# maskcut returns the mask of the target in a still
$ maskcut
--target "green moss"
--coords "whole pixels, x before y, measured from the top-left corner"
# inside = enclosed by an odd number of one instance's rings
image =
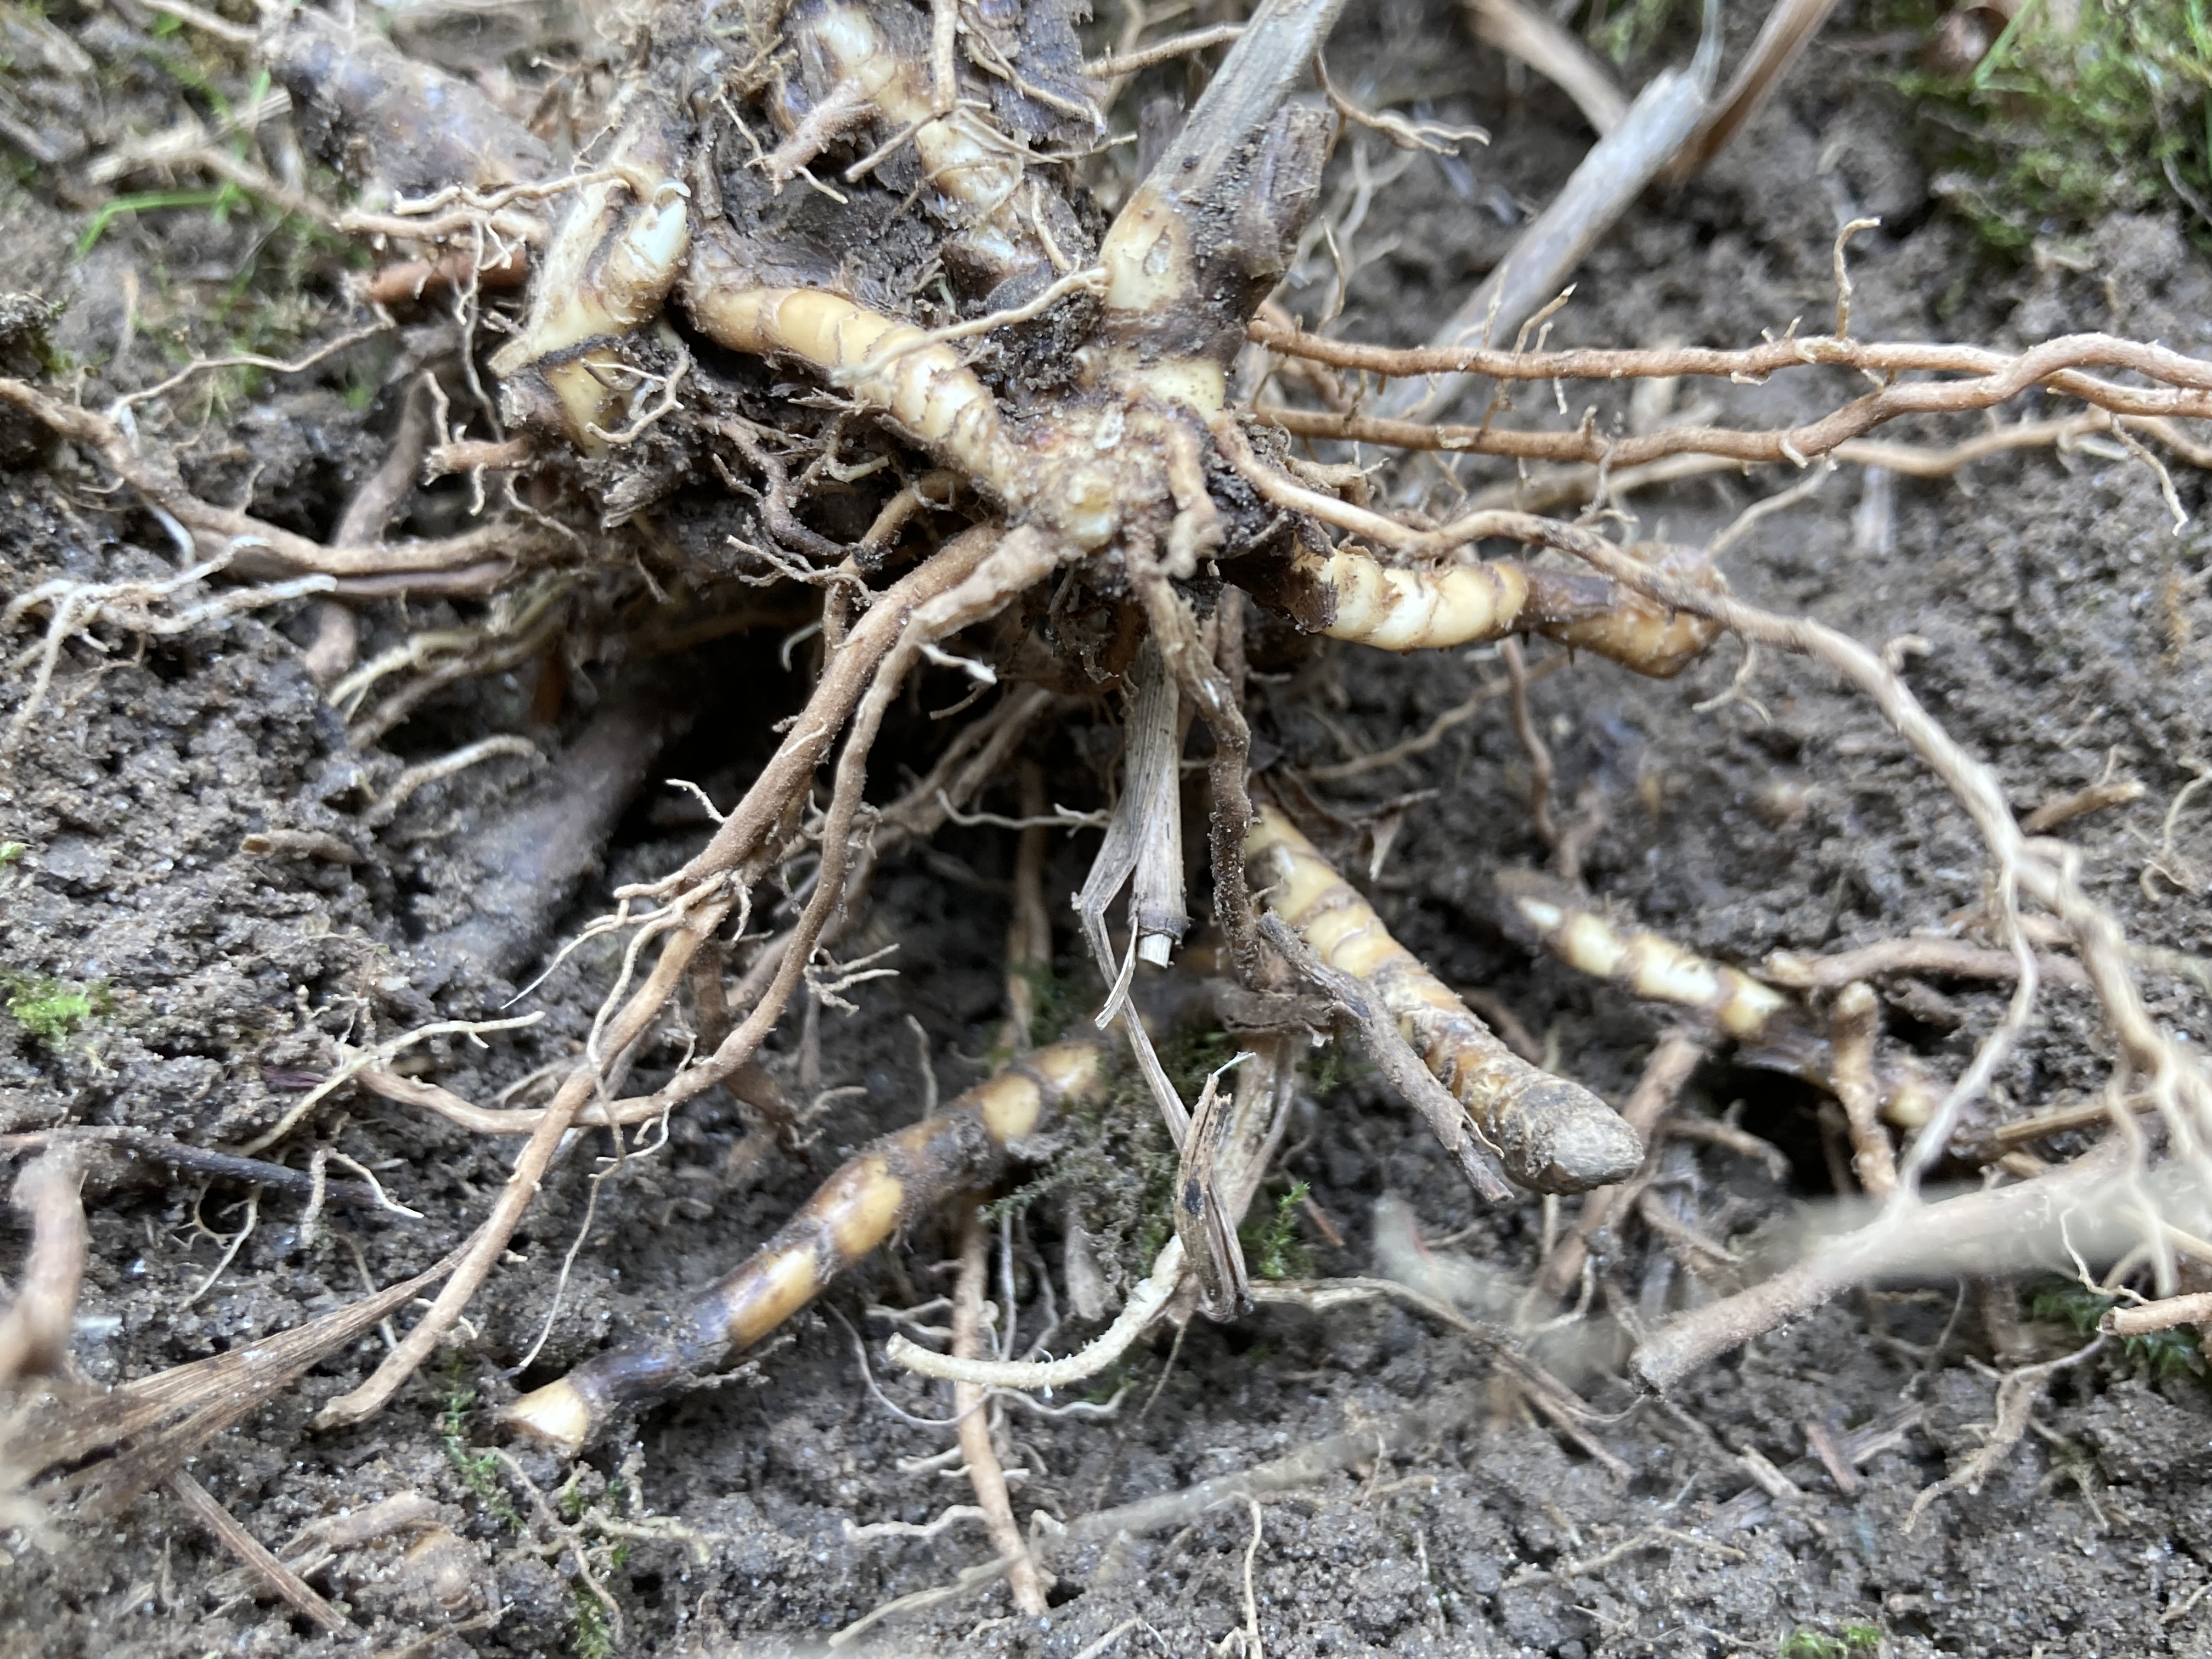
[[[1628,0],[1622,9],[1594,25],[1588,33],[1591,44],[1619,67],[1647,55],[1658,42],[1677,9],[1677,0]]]
[[[1862,1622],[1844,1625],[1837,1635],[1802,1626],[1784,1638],[1777,1648],[1778,1659],[1846,1659],[1847,1656],[1879,1650],[1884,1639],[1880,1628]]]
[[[617,1651],[608,1613],[605,1607],[585,1584],[579,1581],[572,1584],[570,1593],[568,1646],[577,1659],[611,1659]]]
[[[39,975],[15,974],[0,975],[0,990],[4,990],[6,1011],[29,1035],[50,1048],[58,1049],[81,1027],[112,1012],[112,997],[105,983],[76,984]]]
[[[486,1510],[509,1529],[520,1534],[526,1526],[500,1478],[499,1461],[489,1452],[471,1451],[467,1443],[467,1428],[478,1396],[449,1371],[446,1395],[440,1415],[440,1437],[449,1462],[464,1485],[483,1503]]]
[[[2118,1304],[2119,1297],[2094,1291],[2076,1281],[2053,1279],[2031,1286],[2026,1296],[2029,1314],[2037,1322],[2068,1326],[2075,1337],[2086,1339],[2097,1330],[2105,1313]],[[2205,1358],[2189,1327],[2179,1327],[2121,1339],[2121,1358],[2127,1366],[2160,1379],[2208,1376]]]
[[[28,850],[27,843],[15,841],[0,842],[0,868],[4,868],[20,860]]]
[[[1209,1075],[1233,1059],[1238,1051],[1234,1039],[1224,1030],[1210,1030],[1176,1032],[1158,1048],[1162,1066],[1188,1105],[1195,1103]]]
[[[1978,64],[1962,79],[1912,71],[1896,82],[1915,103],[1937,168],[1949,170],[1944,192],[1993,246],[2011,252],[2079,233],[2110,214],[2180,207],[2195,216],[2201,237],[2212,214],[2212,0],[2030,0]],[[1893,20],[1931,30],[1947,6],[1936,0],[1903,0]]]
[[[1310,1277],[1314,1267],[1311,1252],[1304,1243],[1298,1224],[1298,1211],[1310,1192],[1307,1183],[1297,1181],[1278,1198],[1273,1214],[1261,1223],[1249,1218],[1239,1236],[1250,1271],[1264,1279]]]

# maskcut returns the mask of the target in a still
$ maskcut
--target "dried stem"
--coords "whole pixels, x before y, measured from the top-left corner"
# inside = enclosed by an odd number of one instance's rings
[[[2063,1264],[2069,1250],[2094,1251],[2112,1249],[2111,1235],[2130,1188],[2124,1149],[2117,1135],[2083,1158],[2030,1182],[1890,1212],[1881,1221],[1823,1243],[1795,1265],[1747,1291],[1671,1319],[1646,1337],[1632,1358],[1632,1370],[1651,1388],[1666,1389],[1733,1347],[1811,1311],[1844,1289],[1899,1273],[2012,1272],[2039,1261]]]
[[[290,1607],[329,1633],[344,1630],[348,1624],[330,1602],[246,1530],[191,1474],[179,1468],[168,1476],[167,1484],[185,1509]]]

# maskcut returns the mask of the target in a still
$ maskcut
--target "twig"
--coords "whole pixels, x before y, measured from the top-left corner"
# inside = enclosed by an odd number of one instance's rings
[[[317,1183],[309,1171],[185,1143],[155,1132],[124,1126],[67,1126],[0,1137],[0,1154],[27,1148],[72,1146],[166,1164],[173,1168],[309,1197]],[[366,1210],[393,1209],[368,1182],[325,1182],[322,1185],[325,1201]]]
[[[1702,76],[1668,70],[1648,83],[1621,119],[1589,152],[1550,205],[1525,227],[1507,255],[1434,337],[1442,343],[1476,339],[1484,346],[1517,330],[1567,284],[1583,258],[1669,161],[1705,109]],[[1453,364],[1436,371],[1437,378],[1424,385],[1408,383],[1386,388],[1379,406],[1386,416],[1402,417],[1441,412],[1466,389],[1465,368]]]
[[[1604,66],[1577,37],[1550,15],[1523,0],[1462,0],[1479,38],[1522,62],[1565,92],[1601,137],[1612,133],[1628,116],[1629,104]]]
[[[1631,1358],[1632,1370],[1648,1386],[1663,1390],[1735,1346],[1816,1308],[1842,1290],[1901,1272],[2008,1273],[2059,1245],[2062,1227],[2070,1224],[2074,1238],[2085,1238],[2102,1205],[2119,1200],[2124,1190],[2122,1151],[2116,1138],[2075,1163],[2030,1182],[1927,1204],[1823,1243],[1796,1265],[1742,1292],[1674,1318],[1649,1334]]]
[[[2148,1334],[2184,1324],[2212,1324],[2212,1292],[2199,1292],[2173,1297],[2131,1307],[2114,1308],[2103,1314],[2099,1328],[2107,1334],[2125,1338]]]
[[[270,1587],[283,1601],[328,1633],[348,1629],[347,1622],[325,1599],[248,1533],[191,1473],[179,1468],[168,1475],[166,1484],[190,1513]]]
[[[1837,0],[1784,0],[1773,8],[1742,63],[1713,109],[1684,145],[1680,155],[1668,171],[1675,180],[1691,177],[1711,161],[1766,100],[1833,9]]]

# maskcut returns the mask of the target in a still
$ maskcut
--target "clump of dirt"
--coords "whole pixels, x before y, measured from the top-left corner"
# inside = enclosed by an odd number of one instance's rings
[[[350,1628],[341,1636],[279,1600],[159,1483],[116,1515],[41,1529],[28,1511],[0,1584],[0,1653],[801,1652],[907,1596],[860,1640],[889,1653],[2212,1654],[2212,1545],[2198,1498],[2212,1397],[2187,1341],[2083,1352],[2106,1304],[2062,1282],[1942,1278],[1854,1292],[1652,1396],[1623,1367],[1626,1340],[1755,1280],[1791,1232],[1851,1190],[1850,1148],[1819,1091],[1717,1048],[1677,1109],[1707,1128],[1658,1152],[1643,1212],[1674,1250],[1601,1233],[1583,1313],[1527,1343],[1577,1399],[1511,1383],[1495,1327],[1370,1293],[1304,1307],[1269,1297],[1283,1278],[1396,1278],[1411,1241],[1510,1316],[1575,1206],[1557,1198],[1486,1206],[1385,1078],[1348,1042],[1310,1059],[1246,1226],[1260,1304],[1241,1318],[1160,1327],[1105,1373],[1062,1393],[1007,1398],[1004,1439],[1018,1511],[1054,1583],[1042,1618],[1018,1614],[971,1513],[948,1389],[885,1367],[895,1318],[940,1322],[957,1226],[929,1216],[715,1385],[619,1420],[580,1462],[508,1439],[494,1409],[641,1329],[769,1236],[855,1147],[987,1076],[1005,1059],[1008,936],[1032,878],[1061,923],[1034,970],[1038,1041],[1080,1028],[1104,992],[1059,896],[1077,891],[1094,842],[1066,833],[1026,876],[1012,763],[927,838],[889,838],[866,903],[757,1056],[767,1080],[703,1091],[639,1139],[583,1131],[552,1168],[464,1322],[390,1404],[365,1422],[318,1426],[423,1311],[398,1307],[193,1452],[197,1480],[253,1539],[292,1562]],[[353,1085],[308,1102],[346,1055],[434,1025],[390,1070],[505,1112],[544,1107],[625,968],[623,938],[590,925],[707,844],[806,701],[819,608],[775,589],[729,595],[774,527],[768,471],[749,500],[704,472],[607,499],[628,462],[524,483],[517,504],[564,526],[588,486],[623,550],[523,592],[366,597],[356,664],[465,633],[469,672],[420,658],[357,696],[309,672],[326,619],[318,592],[167,632],[94,617],[39,675],[48,607],[17,617],[0,690],[0,1135],[82,1125],[94,1134],[70,1381],[88,1388],[234,1353],[420,1271],[463,1243],[507,1182],[518,1141]],[[2022,813],[2103,781],[2142,787],[2064,826],[2087,886],[2142,946],[2150,1012],[2178,1040],[2206,1041],[2203,919],[2212,856],[2188,794],[2212,757],[2202,475],[2104,438],[1977,460],[1942,481],[1853,465],[1768,520],[1725,561],[1738,596],[1905,641],[1903,672]],[[1973,825],[1865,700],[1819,669],[1724,645],[1677,679],[1656,683],[1588,654],[1533,647],[1529,714],[1555,769],[1553,811],[1584,827],[1581,875],[1640,923],[1717,960],[1959,934],[1993,903]],[[1585,262],[1552,345],[1723,343],[1832,312],[1838,226],[1878,215],[1852,247],[1860,337],[2014,349],[2100,329],[2202,353],[2212,267],[2177,210],[2114,215],[2076,257],[2011,264],[1945,209],[1889,72],[1918,49],[1842,7],[1783,93],[1699,178],[1651,191]],[[1401,656],[1255,626],[1248,706],[1255,765],[1295,793],[1406,945],[1572,1077],[1623,1101],[1675,1016],[1533,954],[1501,915],[1493,878],[1550,852],[1493,647]],[[1414,345],[1556,191],[1589,142],[1573,106],[1492,54],[1471,52],[1452,8],[1410,4],[1354,16],[1329,64],[1360,102],[1494,128],[1465,154],[1401,153],[1356,131],[1322,190],[1335,257],[1317,246],[1291,272],[1281,302],[1343,337]],[[97,387],[93,408],[194,356],[289,354],[338,332],[354,257],[337,240],[239,198],[128,211],[40,178],[0,185],[0,231],[56,315],[0,314],[0,371]],[[427,363],[465,412],[463,343],[483,319],[428,307],[295,374],[240,367],[204,377],[142,428],[174,446],[200,498],[327,538],[395,441]],[[1128,1078],[1030,1150],[996,1198],[992,1289],[1006,1347],[1079,1346],[1096,1329],[1066,1306],[1085,1255],[1117,1302],[1170,1232],[1176,1157],[1149,1094]],[[213,49],[135,4],[8,19],[7,141],[41,169],[222,111],[190,76]],[[0,416],[10,587],[172,583],[195,562],[190,536],[89,464],[77,447]],[[2049,986],[1939,1176],[1969,1176],[2028,1113],[2094,1103],[2112,1046],[2085,988]],[[1840,372],[1579,391],[1602,422],[1771,427],[1819,416],[1858,389]],[[1938,1077],[1954,1077],[2002,1017],[2008,987],[1929,974],[1886,979],[1889,1030]],[[1023,755],[1054,805],[1109,804],[1120,742],[1115,705],[1062,696]],[[1759,469],[1644,489],[1626,501],[1650,540],[1698,544],[1781,481]],[[973,684],[940,663],[886,717],[878,805],[904,796]],[[1510,463],[1395,460],[1376,494],[1443,519]],[[696,998],[642,1038],[626,1061],[655,1087],[718,1039]],[[1187,1022],[1165,1057],[1186,1099],[1235,1049]],[[530,72],[546,110],[614,72],[602,47]],[[1303,1477],[1253,1494],[1202,1486],[1350,1437]],[[748,943],[802,911],[804,861],[754,896]],[[404,527],[457,533],[472,482],[421,492]],[[417,56],[471,66],[510,108],[514,70],[410,29]],[[841,544],[866,532],[876,498],[848,487],[809,520]],[[132,603],[166,617],[225,592],[216,574]],[[1197,1487],[1169,1512],[1086,1532],[1085,1517]],[[773,370],[732,369],[748,401],[813,397]],[[2016,1443],[1915,1514],[1930,1486],[1973,1468],[2008,1411]],[[2084,1118],[2027,1145],[2039,1161],[2087,1150]],[[456,770],[421,769],[489,736],[521,739]],[[856,419],[841,466],[891,455]]]

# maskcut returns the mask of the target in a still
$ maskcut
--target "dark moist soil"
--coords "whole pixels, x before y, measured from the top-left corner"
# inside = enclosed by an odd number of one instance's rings
[[[2105,1351],[2057,1375],[2021,1443],[1905,1531],[1914,1496],[1982,1445],[1993,1419],[1995,1346],[2025,1313],[2019,1289],[1946,1282],[1850,1299],[1723,1359],[1672,1398],[1642,1403],[1609,1338],[1551,1355],[1602,1416],[1589,1431],[1613,1469],[1499,1391],[1450,1434],[1273,1498],[1249,1567],[1265,1650],[1337,1654],[2212,1655],[2212,1398]],[[726,805],[798,704],[772,630],[701,649],[643,682],[602,667],[571,685],[556,726],[527,669],[441,694],[365,753],[301,665],[301,606],[66,651],[7,774],[0,969],[19,1006],[52,988],[88,988],[96,1012],[79,1030],[46,1038],[0,1018],[0,1129],[125,1124],[204,1146],[237,1146],[269,1127],[331,1061],[330,1040],[504,1007],[507,990],[423,943],[473,915],[489,887],[476,853],[562,778],[505,758],[425,788],[386,826],[367,806],[404,762],[495,732],[531,732],[549,757],[624,696],[693,716],[653,776],[692,777]],[[766,1063],[795,1093],[831,1090],[799,1152],[735,1163],[736,1104],[718,1094],[599,1185],[580,1249],[595,1159],[580,1146],[551,1180],[465,1328],[390,1407],[364,1426],[314,1431],[321,1402],[359,1382],[385,1344],[373,1334],[218,1438],[197,1475],[251,1534],[282,1547],[308,1522],[403,1492],[441,1504],[458,1541],[435,1563],[391,1539],[337,1560],[316,1582],[349,1605],[356,1634],[340,1642],[274,1604],[164,1492],[0,1555],[0,1653],[104,1658],[354,1651],[590,1653],[573,1560],[487,1447],[490,1410],[727,1268],[852,1147],[922,1109],[918,1020],[939,1088],[967,1085],[997,1039],[1013,836],[958,828],[887,868],[846,951],[897,944],[894,977],[822,1018],[817,1078],[794,1012]],[[1887,534],[1859,468],[1729,556],[1739,592],[1875,640],[1916,635],[1915,689],[1970,749],[1992,758],[2018,808],[2112,775],[2142,780],[2136,802],[2077,822],[2087,879],[2142,942],[2199,954],[2212,858],[2200,810],[2161,828],[2177,792],[2212,761],[2203,532],[2172,530],[2156,477],[2138,461],[2087,450],[1983,461],[1952,483],[1899,483]],[[2006,264],[1932,203],[1891,73],[1896,38],[1845,8],[1790,86],[1703,179],[1651,195],[1585,265],[1554,343],[1718,343],[1825,325],[1842,222],[1880,216],[1856,244],[1861,335],[2018,344],[2102,328],[2203,352],[2212,331],[2212,270],[2172,217],[2112,220],[2061,258]],[[1726,959],[1840,948],[1940,926],[1984,901],[1984,863],[1964,817],[1864,703],[1797,662],[1761,661],[1742,695],[1732,644],[1669,684],[1579,661],[1534,694],[1561,799],[1601,812],[1589,883],[1624,914]],[[929,1538],[848,1541],[852,1524],[922,1521],[966,1498],[938,1391],[878,1376],[896,1416],[864,1383],[848,1322],[947,1289],[947,1237],[932,1224],[870,1263],[720,1387],[624,1423],[589,1455],[586,1485],[641,1533],[606,1574],[636,1653],[799,1650],[897,1596],[949,1583],[988,1553],[972,1522]],[[238,1347],[419,1270],[483,1213],[513,1152],[411,1110],[343,1092],[270,1153],[300,1169],[326,1147],[369,1169],[418,1218],[332,1211],[304,1242],[298,1195],[103,1164],[89,1190],[91,1261],[75,1362],[95,1382],[137,1377]],[[1104,1417],[1017,1412],[1017,1508],[1071,1520],[1380,1421],[1490,1374],[1480,1347],[1392,1304],[1268,1310],[1142,1344],[1090,1397],[1119,1405]],[[1481,987],[1510,1006],[1565,1070],[1619,1099],[1662,1026],[1651,1012],[1546,962],[1498,930],[1488,878],[1538,862],[1525,761],[1498,701],[1417,757],[1310,787],[1364,869],[1381,825],[1400,826],[1370,887],[1394,929],[1453,984]],[[1349,23],[1333,52],[1340,80],[1371,101],[1482,121],[1497,141],[1459,162],[1418,157],[1376,197],[1346,256],[1359,261],[1340,333],[1398,343],[1423,338],[1557,186],[1589,140],[1571,108],[1469,47],[1448,8],[1387,5]],[[1249,1510],[1231,1504],[1105,1551],[1062,1552],[1048,1621],[1014,1617],[998,1586],[891,1619],[869,1638],[890,1652],[1218,1653],[1242,1629]],[[1302,1212],[1291,1242],[1318,1274],[1371,1272],[1370,1212],[1384,1194],[1518,1283],[1540,1248],[1539,1206],[1485,1212],[1411,1115],[1353,1058],[1302,1103],[1262,1224],[1291,1179],[1346,1242]],[[314,532],[375,461],[396,406],[343,378],[267,382],[172,440],[201,490]],[[149,297],[221,280],[252,227],[146,215],[73,260],[81,217],[33,183],[0,192],[10,283],[66,302],[52,343],[80,362],[106,362],[124,331],[126,289]],[[1261,647],[1258,759],[1301,775],[1415,733],[1500,671],[1487,651],[1404,659],[1346,647]],[[17,592],[40,582],[174,574],[158,524],[12,429],[0,534]],[[1796,1206],[1834,1190],[1815,1097],[1762,1073],[1709,1063],[1691,1090],[1696,1109],[1741,1115],[1791,1156],[1787,1188],[1714,1147],[1668,1166],[1676,1201],[1746,1254]],[[525,1082],[582,1041],[613,967],[612,945],[585,949],[527,998],[541,1023],[474,1047],[456,1038],[416,1049],[422,1071],[474,1101]],[[2081,1099],[2101,1083],[2109,1054],[2087,997],[2048,991],[2038,1028],[2007,1066],[1978,1128]],[[659,876],[703,840],[687,796],[645,789],[622,817],[599,868],[526,936],[529,963],[595,915],[615,883]],[[1121,1097],[1068,1139],[1117,1273],[1141,1264],[1132,1223],[1158,1133]],[[1890,987],[1892,1030],[1954,1072],[2000,1008],[1987,989],[1953,983]],[[1786,479],[1732,476],[1637,496],[1645,533],[1699,541]],[[1807,374],[1765,387],[1691,384],[1717,419],[1771,425],[1822,409],[1854,389]],[[1101,799],[1111,712],[1102,704],[1049,736],[1054,799]],[[1019,1230],[1023,1329],[1043,1327],[1036,1265],[1058,1278],[1066,1197],[1039,1198]],[[1613,1262],[1620,1311],[1650,1317],[1729,1287],[1673,1280],[1638,1247]],[[1896,1426],[1852,1492],[1808,1455],[1808,1430]],[[364,656],[460,612],[444,601],[374,612]],[[354,862],[246,853],[246,836],[300,830],[336,838]],[[2080,1345],[2075,1330],[2029,1322],[2007,1363]],[[2153,982],[2154,1008],[2200,1036],[2196,993]],[[1078,885],[1093,842],[1061,837],[1048,888]],[[916,707],[890,753],[921,758],[945,731]],[[1288,298],[1318,311],[1332,281],[1325,252]],[[122,384],[147,385],[163,361],[141,334]],[[1449,499],[1425,460],[1402,467],[1401,489]],[[84,22],[87,46],[114,62],[113,15]],[[29,672],[0,688],[0,719],[23,706]],[[1089,1000],[1063,923],[1063,986]],[[550,1488],[563,1477],[531,1450],[516,1465]],[[2202,481],[2178,471],[2183,506],[2203,506]]]

